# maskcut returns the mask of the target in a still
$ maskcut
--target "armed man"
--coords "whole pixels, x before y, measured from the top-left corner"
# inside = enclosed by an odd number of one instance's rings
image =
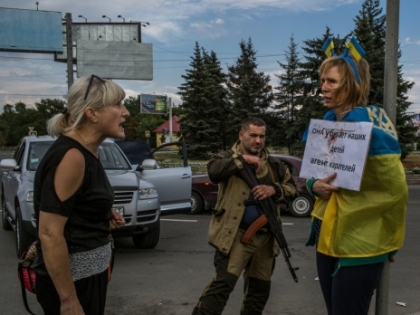
[[[291,175],[289,171],[280,160],[270,157],[265,147],[266,125],[264,121],[258,118],[251,117],[243,120],[239,134],[239,139],[229,150],[218,153],[211,158],[207,166],[209,176],[212,181],[219,184],[218,199],[212,215],[209,231],[209,244],[216,248],[214,263],[216,274],[206,287],[193,311],[192,315],[216,315],[222,313],[230,294],[233,290],[239,277],[244,273],[244,297],[241,311],[241,315],[251,315],[262,314],[270,293],[271,279],[276,257],[280,252],[280,247],[295,281],[298,281],[295,273],[288,260],[290,256],[283,234],[279,214],[281,202],[287,203],[297,197],[298,193]]]

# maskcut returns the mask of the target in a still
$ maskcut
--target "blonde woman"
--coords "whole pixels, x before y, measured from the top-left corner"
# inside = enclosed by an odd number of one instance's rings
[[[108,267],[112,254],[110,230],[124,225],[124,218],[111,210],[114,198],[114,193],[106,174],[99,160],[97,151],[98,147],[107,137],[120,138],[125,136],[122,125],[129,114],[122,102],[125,96],[123,89],[111,81],[94,75],[83,77],[76,81],[69,90],[67,109],[49,120],[47,128],[50,135],[58,137],[44,157],[37,170],[34,183],[34,203],[39,244],[36,260],[37,284],[36,292],[38,301],[41,305],[46,315],[89,314],[104,314],[108,279]]]

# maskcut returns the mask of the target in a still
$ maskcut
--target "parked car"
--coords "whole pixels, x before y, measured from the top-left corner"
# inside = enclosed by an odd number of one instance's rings
[[[177,142],[165,143],[155,149],[151,150],[145,142],[139,141],[116,141],[124,153],[126,153],[133,167],[133,169],[141,173],[142,177],[152,182],[158,191],[162,215],[171,211],[189,211],[191,208],[191,195],[192,173],[191,168],[188,164],[186,145],[184,142]],[[182,151],[182,165],[174,165],[174,163],[163,163],[165,166],[160,166],[154,156],[156,153],[166,155],[170,155],[174,153],[178,155]]]
[[[305,217],[309,216],[313,209],[314,202],[314,198],[308,191],[306,187],[306,180],[299,177],[302,160],[296,157],[276,154],[272,154],[270,155],[282,161],[290,170],[295,182],[299,195],[295,200],[287,204],[282,204],[282,209],[290,212],[293,216],[300,217]],[[203,210],[209,210],[216,205],[217,197],[218,185],[211,182],[207,174],[198,174],[193,176],[192,180],[191,207],[191,213],[198,213]]]
[[[191,176],[185,180],[185,186],[178,180],[178,189],[172,194],[164,193],[160,197],[156,187],[150,179],[156,178],[157,183],[161,181],[161,177],[168,178],[172,183],[176,183],[175,177],[179,178],[178,173],[174,173],[173,178],[164,170],[154,170],[157,161],[149,160],[144,161],[145,168],[150,168],[157,172],[142,170],[135,171],[127,158],[119,147],[111,140],[105,140],[98,149],[98,156],[105,169],[115,193],[114,209],[118,211],[124,216],[126,223],[124,227],[113,231],[114,237],[132,237],[134,243],[137,248],[154,248],[158,243],[160,235],[160,226],[161,204],[165,205],[166,209],[175,208],[182,203],[190,205],[191,181]],[[2,222],[3,230],[15,230],[16,240],[16,248],[18,256],[30,245],[35,238],[36,232],[33,205],[33,182],[36,170],[47,149],[51,146],[55,139],[48,136],[37,137],[32,135],[24,138],[19,143],[12,159],[3,159],[0,163],[0,167],[4,170],[1,182]]]
[[[149,110],[154,110],[155,106],[149,102],[143,102],[142,105],[143,107]]]

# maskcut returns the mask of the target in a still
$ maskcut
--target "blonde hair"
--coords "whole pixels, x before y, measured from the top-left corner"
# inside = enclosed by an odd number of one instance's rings
[[[68,102],[67,109],[62,113],[54,115],[47,123],[47,130],[49,135],[54,136],[58,136],[70,130],[79,128],[86,123],[85,110],[88,106],[95,110],[99,110],[107,106],[112,106],[120,103],[125,97],[125,91],[118,85],[110,80],[100,79],[98,77],[84,76],[73,83],[68,94]],[[84,99],[89,85],[90,80],[91,84],[86,100]]]
[[[358,62],[351,54],[347,57],[352,59],[357,69],[360,83],[357,83],[353,70],[346,60],[338,56],[333,56],[324,60],[319,69],[320,76],[325,72],[336,66],[341,76],[340,83],[334,94],[334,101],[337,101],[341,96],[344,100],[343,104],[345,109],[351,109],[355,107],[363,106],[367,105],[370,88],[370,84],[371,76],[368,62],[362,57]]]

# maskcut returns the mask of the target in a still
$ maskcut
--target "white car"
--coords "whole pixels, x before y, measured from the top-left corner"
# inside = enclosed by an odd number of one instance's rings
[[[112,140],[105,140],[98,149],[98,155],[105,169],[111,184],[114,189],[115,196],[113,208],[121,213],[124,217],[126,222],[125,226],[113,232],[114,237],[122,237],[131,236],[136,248],[154,248],[158,243],[160,235],[160,225],[161,205],[165,205],[166,209],[174,209],[186,203],[190,208],[191,180],[191,169],[188,177],[188,167],[178,170],[181,175],[174,169],[171,174],[169,169],[153,169],[144,171],[140,168],[136,172],[122,151]],[[26,248],[35,240],[36,230],[33,205],[33,183],[36,169],[44,154],[56,139],[48,136],[27,136],[22,139],[18,145],[12,159],[4,159],[0,161],[0,167],[3,171],[1,182],[2,221],[3,230],[15,230],[16,240],[16,250],[19,257]],[[171,194],[166,192],[160,194],[153,183],[155,179],[158,184],[162,181],[162,177],[174,184],[175,188]],[[152,168],[156,161],[145,159],[144,164]],[[181,177],[186,174],[185,178],[181,182]]]

